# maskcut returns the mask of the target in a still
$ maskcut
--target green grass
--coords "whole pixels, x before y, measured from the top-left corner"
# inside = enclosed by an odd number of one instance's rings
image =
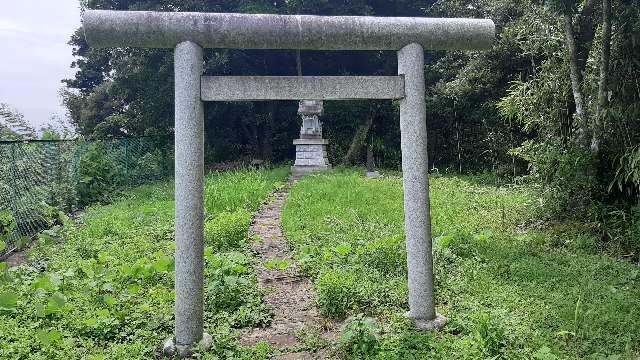
[[[343,318],[362,313],[378,318],[378,323],[362,315],[352,318],[341,337],[339,349],[346,357],[363,359],[636,359],[640,350],[640,268],[600,255],[589,233],[571,224],[567,231],[531,229],[539,210],[535,190],[526,186],[496,186],[491,177],[434,177],[431,183],[436,299],[438,311],[450,319],[441,332],[418,333],[402,315],[407,308],[406,266],[403,229],[402,181],[396,176],[368,180],[352,169],[304,178],[293,187],[284,208],[283,227],[303,269],[314,281],[319,306],[328,317]],[[173,300],[174,208],[172,183],[161,183],[133,189],[110,205],[89,207],[78,224],[69,224],[42,235],[40,243],[33,249],[30,263],[8,271],[0,269],[0,359],[154,359],[159,344],[173,332]],[[287,169],[245,170],[209,175],[206,182],[205,329],[215,337],[215,349],[202,355],[204,359],[266,359],[275,351],[263,343],[249,349],[239,347],[235,328],[267,324],[272,313],[264,306],[255,279],[255,261],[247,245],[246,233],[252,216],[269,194],[282,185]],[[304,341],[312,348],[324,346],[318,337],[310,333]],[[267,265],[273,268],[287,268],[291,261],[278,258]]]
[[[500,187],[482,177],[434,177],[431,182],[436,299],[439,312],[450,319],[444,331],[425,334],[413,331],[401,315],[407,308],[406,266],[403,229],[402,187],[401,178],[365,179],[357,172],[348,170],[303,179],[292,188],[283,216],[284,233],[293,244],[304,270],[313,277],[322,311],[328,316],[341,318],[362,312],[378,316],[388,328],[382,343],[369,357],[383,359],[467,359],[490,358],[525,359],[600,359],[610,355],[636,359],[640,350],[640,276],[638,267],[571,246],[562,246],[574,240],[558,241],[559,234],[527,230],[529,220],[538,210],[535,192],[526,187]]]
[[[83,215],[79,225],[70,224],[46,237],[32,251],[33,262],[2,274],[0,285],[0,359],[153,359],[155,350],[173,331],[173,290],[174,218],[173,183],[161,183],[134,189],[111,205],[89,207]],[[262,295],[255,284],[254,260],[244,243],[234,238],[220,241],[226,244],[223,252],[217,252],[218,247],[207,247],[205,273],[205,330],[213,334],[217,345],[205,358],[218,358],[250,356],[256,359],[256,354],[239,349],[231,328],[268,323],[271,314],[261,302]],[[207,176],[205,190],[207,221],[216,222],[219,216],[227,220],[229,214],[255,212],[268,195],[281,185],[287,174],[287,169],[268,170],[244,170]],[[246,236],[249,223],[244,220],[229,236],[237,237],[238,231]]]

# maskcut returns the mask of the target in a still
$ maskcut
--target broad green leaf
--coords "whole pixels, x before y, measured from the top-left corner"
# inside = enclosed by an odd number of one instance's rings
[[[153,264],[154,269],[158,272],[169,272],[173,270],[174,266],[174,259],[170,257],[162,257]]]
[[[48,346],[52,345],[56,343],[60,342],[61,338],[62,338],[62,334],[59,330],[54,330],[48,331],[46,330],[41,329],[36,332],[36,337],[43,345]]]
[[[47,290],[47,291],[53,288],[53,286],[49,277],[45,275],[41,275],[36,278],[32,284],[33,289],[40,289]]]
[[[351,245],[347,243],[344,243],[340,244],[335,247],[336,252],[341,256],[345,256],[350,254],[352,249]]]
[[[132,295],[138,294],[141,290],[141,286],[137,284],[132,284],[127,287],[127,292],[128,292]]]
[[[7,291],[7,292],[0,293],[0,311],[12,311],[16,310],[18,298],[18,295],[12,292]]]
[[[102,284],[101,289],[105,291],[111,292],[115,290],[114,289],[113,283],[109,282],[106,282]]]
[[[39,303],[35,305],[36,315],[36,317],[41,318],[45,316],[45,306],[41,303]]]
[[[96,315],[100,318],[108,318],[110,315],[110,313],[108,309],[99,309],[96,311]]]
[[[107,305],[112,306],[116,304],[117,302],[117,301],[114,296],[109,295],[105,295],[104,297],[103,295],[103,300]]]
[[[61,312],[63,309],[66,302],[66,298],[62,293],[56,292],[49,298],[46,305],[44,309],[44,315],[49,315]]]

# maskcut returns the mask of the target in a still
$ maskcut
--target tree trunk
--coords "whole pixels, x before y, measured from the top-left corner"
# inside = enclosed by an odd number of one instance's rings
[[[568,107],[573,110],[569,124],[576,128],[576,138],[577,142],[585,145],[588,141],[587,135],[588,129],[588,120],[583,87],[582,71],[584,71],[591,48],[592,41],[595,35],[594,16],[598,2],[597,0],[585,0],[575,22],[577,28],[574,32],[574,26],[571,15],[568,13],[563,15],[566,43],[570,67],[570,74],[572,90],[572,104]]]
[[[273,159],[273,126],[276,114],[277,114],[278,103],[274,101],[267,102],[267,116],[266,121],[262,124],[261,139],[261,151],[262,159],[267,162],[271,162]]]
[[[572,20],[570,15],[564,15],[565,34],[570,68],[570,74],[572,90],[575,106],[575,112],[574,116],[578,127],[578,140],[583,139],[586,133],[587,126],[584,105],[584,98],[582,90],[582,74],[579,65],[579,60]]]
[[[257,124],[254,118],[248,120],[246,119],[240,119],[240,127],[244,136],[246,140],[247,149],[250,154],[242,154],[245,155],[249,155],[255,157],[258,153],[258,133]],[[255,107],[251,110],[255,111]]]
[[[343,159],[342,163],[344,166],[348,166],[352,165],[357,161],[357,157],[362,154],[362,150],[364,146],[366,138],[372,125],[375,114],[374,108],[370,108],[370,111],[365,122],[359,126],[357,130],[352,139],[351,144],[347,153]]]
[[[602,0],[602,49],[600,65],[600,75],[598,89],[598,111],[596,119],[597,123],[596,124],[595,130],[592,135],[592,150],[597,152],[599,147],[601,133],[603,132],[604,118],[604,112],[608,104],[608,84],[611,44],[611,0]]]
[[[602,48],[600,68],[600,73],[598,97],[598,101],[599,111],[601,111],[607,106],[608,100],[608,81],[611,46],[611,0],[603,0],[602,4],[603,8],[602,29]]]

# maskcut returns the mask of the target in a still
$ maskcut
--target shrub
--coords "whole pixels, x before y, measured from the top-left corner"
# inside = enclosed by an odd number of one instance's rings
[[[233,212],[222,212],[216,215],[213,219],[209,220],[205,223],[205,242],[217,249],[230,249],[237,248],[243,245],[247,238],[247,233],[251,220],[251,213],[244,209],[239,209]]]
[[[213,254],[212,248],[208,248],[205,254],[207,262],[206,272],[208,279],[206,289],[212,304],[212,309],[221,310],[234,310],[244,303],[243,299],[245,288],[250,287],[251,283],[247,277],[250,271],[249,260],[244,254],[233,252],[221,254]]]
[[[78,195],[78,206],[83,207],[94,202],[107,202],[110,198],[110,196],[122,182],[122,175],[118,170],[117,166],[96,143],[91,143],[86,149],[78,165],[78,171],[79,175],[77,197]]]
[[[471,341],[472,349],[482,358],[497,358],[501,356],[504,350],[506,343],[506,337],[503,329],[498,326],[488,313],[480,313],[474,317]]]
[[[339,340],[339,346],[341,350],[347,358],[359,359],[371,357],[377,353],[379,346],[379,341],[378,339],[380,330],[378,325],[374,318],[365,317],[362,313],[348,319],[342,329]]]
[[[166,168],[168,167],[167,160],[164,152],[161,149],[157,148],[147,153],[136,159],[133,165],[133,169],[130,170],[128,175],[134,183],[137,182],[142,182],[146,179],[159,179],[167,172]]]
[[[208,246],[205,250],[205,256],[207,263],[205,270],[205,309],[211,313],[224,313],[230,323],[234,326],[242,327],[268,324],[271,316],[262,302],[260,294],[252,279],[252,260],[242,253],[238,252],[214,253],[212,248]]]
[[[315,285],[317,293],[317,302],[324,315],[333,318],[341,318],[345,316],[350,312],[363,311],[374,308],[379,304],[393,302],[397,300],[395,294],[391,293],[384,283],[389,280],[375,274],[368,274],[364,277],[368,270],[361,268],[350,268],[349,270],[343,269],[339,269],[329,270],[321,274],[318,278]]]
[[[15,218],[11,212],[7,210],[2,210],[4,211],[0,211],[0,241],[4,241],[17,229],[17,224]],[[1,253],[3,249],[0,248]]]
[[[530,163],[531,173],[530,177],[543,185],[542,195],[544,208],[549,215],[562,218],[583,217],[589,214],[594,205],[594,197],[599,195],[595,169],[595,160],[589,152],[577,146],[564,144],[556,140],[549,140],[543,143],[526,142],[520,147],[511,151],[514,155],[518,156]]]
[[[360,302],[358,291],[358,279],[353,273],[344,271],[327,271],[320,276],[316,283],[317,297],[317,302],[324,314],[329,317],[336,318],[344,317],[350,309],[357,308]]]

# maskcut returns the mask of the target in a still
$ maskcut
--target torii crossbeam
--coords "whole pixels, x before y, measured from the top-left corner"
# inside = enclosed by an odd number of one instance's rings
[[[400,99],[400,121],[409,297],[409,315],[422,329],[435,329],[444,325],[445,319],[435,312],[433,290],[432,249],[429,198],[424,69],[424,49],[485,49],[491,46],[495,35],[494,23],[487,19],[285,15],[85,10],[81,17],[88,45],[96,47],[175,48],[175,192],[176,211],[175,328],[175,349],[180,354],[188,354],[192,346],[203,338],[203,234],[204,128],[203,101],[227,101],[283,99]],[[398,76],[354,77],[203,77],[203,48],[344,50],[395,50],[398,57]]]

